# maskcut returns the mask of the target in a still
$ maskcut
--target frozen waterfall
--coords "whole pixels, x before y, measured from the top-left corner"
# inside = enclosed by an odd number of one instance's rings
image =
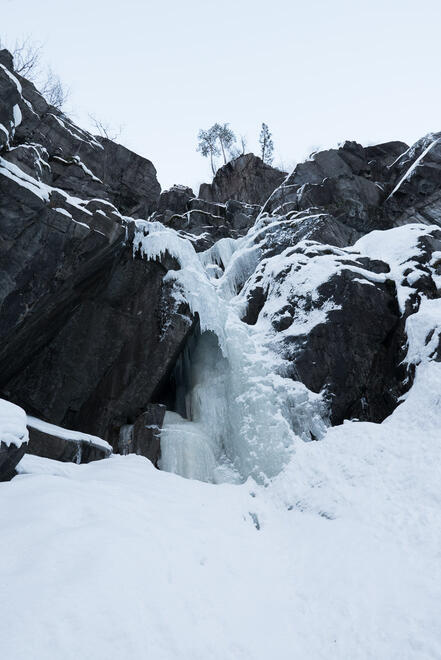
[[[140,249],[147,259],[160,259],[166,252],[174,257],[180,265],[180,270],[170,270],[165,277],[174,282],[175,299],[187,301],[193,313],[199,314],[200,332],[192,339],[176,365],[173,376],[175,386],[174,403],[169,402],[162,432],[160,468],[187,477],[209,482],[241,482],[251,476],[261,482],[279,473],[288,460],[297,443],[321,437],[325,429],[322,399],[308,390],[303,384],[284,377],[282,360],[268,345],[268,338],[258,324],[251,326],[240,320],[243,304],[237,292],[259,262],[259,245],[256,237],[259,227],[251,229],[247,236],[237,239],[223,239],[205,252],[197,254],[190,241],[158,222],[138,221],[133,250]],[[226,269],[221,275],[213,266],[220,264]]]

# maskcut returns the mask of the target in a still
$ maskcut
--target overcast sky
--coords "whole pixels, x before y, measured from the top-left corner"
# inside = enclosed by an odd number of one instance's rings
[[[71,91],[68,108],[76,122],[90,129],[89,112],[114,127],[124,126],[119,141],[153,161],[163,189],[177,182],[196,187],[211,176],[208,161],[195,151],[198,130],[218,122],[229,122],[237,134],[246,134],[250,151],[258,151],[257,140],[262,120],[270,126],[275,144],[275,163],[287,169],[318,147],[330,147],[347,138],[366,144],[396,139],[412,142],[427,132],[441,130],[441,41],[440,36],[441,0],[219,0],[154,1],[143,0],[0,0],[1,36],[9,42],[28,36],[44,45],[44,57]]]

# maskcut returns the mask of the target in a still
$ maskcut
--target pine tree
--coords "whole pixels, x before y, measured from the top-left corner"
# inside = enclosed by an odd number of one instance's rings
[[[264,163],[271,165],[273,158],[273,151],[274,147],[272,139],[272,135],[269,129],[267,124],[263,123],[262,124],[259,140],[261,147],[261,157]]]

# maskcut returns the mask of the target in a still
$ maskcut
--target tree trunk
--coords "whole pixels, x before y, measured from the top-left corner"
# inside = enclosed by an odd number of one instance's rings
[[[219,138],[220,140],[221,147],[224,160],[224,164],[226,164],[227,163],[226,158],[224,147],[224,145],[222,139]]]

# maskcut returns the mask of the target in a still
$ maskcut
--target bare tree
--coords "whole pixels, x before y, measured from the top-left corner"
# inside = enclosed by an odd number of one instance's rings
[[[65,88],[58,76],[49,68],[47,74],[47,76],[40,90],[42,94],[50,105],[60,109],[64,106],[69,96],[69,90]]]
[[[40,72],[42,45],[31,41],[30,37],[27,37],[21,41],[16,40],[14,46],[9,49],[13,57],[14,69],[18,74],[31,80],[35,80],[38,76]],[[0,48],[8,48],[7,43],[0,39]]]
[[[261,157],[264,162],[269,165],[273,162],[273,151],[274,147],[271,134],[267,124],[263,123],[262,124],[259,140],[261,147]]]
[[[197,150],[205,157],[210,157],[210,161],[213,177],[216,173],[215,158],[221,154],[217,144],[218,138],[218,133],[217,124],[206,130],[201,129],[198,134],[199,144],[198,142]]]
[[[237,145],[232,146],[229,150],[230,157],[231,159],[235,159],[245,154],[246,152],[247,144],[247,140],[245,136],[241,135],[240,138],[240,146],[235,146]]]
[[[0,48],[8,48],[13,56],[14,71],[34,83],[41,93],[49,103],[60,110],[65,104],[69,95],[69,91],[63,84],[58,76],[53,72],[51,68],[47,68],[46,73],[42,74],[42,45],[32,41],[29,36],[24,39],[16,41],[13,47],[9,47],[4,41],[0,39]]]
[[[89,119],[90,119],[98,134],[102,137],[109,140],[114,141],[118,139],[123,131],[124,127],[120,124],[119,127],[115,127],[107,123],[105,123],[95,116],[90,114],[89,115]]]
[[[233,132],[229,127],[228,123],[221,124],[217,123],[212,127],[212,129],[218,138],[221,149],[225,165],[227,163],[226,152],[230,152],[236,140],[236,138]]]

